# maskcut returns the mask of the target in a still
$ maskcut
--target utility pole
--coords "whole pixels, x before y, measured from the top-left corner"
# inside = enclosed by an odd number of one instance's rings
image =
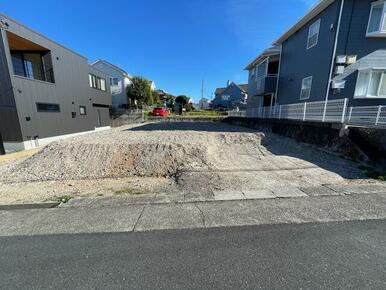
[[[204,79],[202,79],[201,95],[201,99],[203,99],[204,95]]]

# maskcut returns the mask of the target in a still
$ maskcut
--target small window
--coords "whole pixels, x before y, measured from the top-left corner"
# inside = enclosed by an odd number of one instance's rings
[[[309,49],[317,45],[319,36],[320,26],[321,20],[319,19],[310,26],[309,29],[307,44],[307,49]]]
[[[386,10],[385,1],[372,2],[370,16],[367,31],[367,36],[381,36],[385,37],[386,35],[386,20],[385,22]]]
[[[89,84],[90,88],[93,88],[93,78],[91,74],[89,74]]]
[[[97,77],[97,87],[95,87],[99,90],[101,90],[101,78]]]
[[[79,107],[80,115],[86,115],[87,114],[86,111],[86,107],[85,106],[81,106]]]
[[[76,112],[72,112],[71,115],[72,113],[72,118],[76,118]]]
[[[311,75],[310,77],[304,78],[302,81],[301,93],[300,98],[301,100],[305,100],[310,98],[313,77]]]
[[[101,85],[101,89],[102,91],[106,91],[106,83],[105,79],[102,79],[101,77],[100,81]]]
[[[359,71],[355,91],[355,97],[360,98],[386,98],[386,71],[384,70],[375,69],[373,70]]]
[[[97,86],[97,79],[95,75],[92,75],[92,88],[95,88],[96,90]]]
[[[43,103],[36,103],[37,111],[40,112],[60,112],[60,108],[59,104]]]
[[[110,83],[112,86],[116,86],[119,85],[119,79],[117,78],[110,78]]]

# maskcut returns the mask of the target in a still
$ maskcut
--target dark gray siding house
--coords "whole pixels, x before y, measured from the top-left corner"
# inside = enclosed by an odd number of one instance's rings
[[[275,46],[266,50],[252,61],[245,69],[249,72],[248,87],[248,106],[249,108],[265,106],[274,106],[276,102],[276,96],[280,56],[280,47]]]
[[[215,97],[212,103],[212,109],[233,109],[242,107],[246,106],[248,85],[246,84],[239,85],[229,81],[228,80],[227,87],[221,88],[217,88],[215,92]]]
[[[111,103],[111,95],[109,85],[104,74],[89,66],[86,58],[58,44],[4,15],[0,15],[1,32],[0,37],[0,129],[6,150],[22,150],[42,145],[64,136],[82,132],[92,131],[99,127],[109,127],[109,107]]]
[[[385,1],[361,0],[322,0],[313,9],[276,41],[274,45],[281,45],[281,57],[279,77],[277,103],[284,104],[319,101],[349,98],[349,106],[377,106],[386,104],[386,22],[384,23],[386,12]]]

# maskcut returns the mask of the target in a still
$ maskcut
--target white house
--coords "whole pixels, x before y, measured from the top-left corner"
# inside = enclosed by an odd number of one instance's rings
[[[90,65],[109,76],[110,82],[110,86],[112,97],[112,107],[116,109],[122,108],[126,108],[127,104],[127,96],[126,91],[127,87],[131,84],[131,76],[124,70],[115,65],[112,64],[104,60],[97,60]]]
[[[199,109],[204,110],[209,110],[211,105],[211,101],[209,99],[205,98],[201,98],[199,101],[198,106]]]

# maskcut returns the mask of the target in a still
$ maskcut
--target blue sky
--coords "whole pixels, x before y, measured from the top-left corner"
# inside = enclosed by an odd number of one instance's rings
[[[201,94],[201,79],[205,80],[204,97],[210,97],[216,87],[224,86],[227,80],[243,83],[247,82],[247,74],[243,69],[260,51],[269,46],[313,5],[318,0],[135,0],[118,1],[42,0],[38,1],[22,0],[2,0],[0,4],[0,11],[87,57],[90,62],[98,58],[105,59],[125,69],[132,75],[141,75],[156,82],[156,86],[176,94],[186,94],[198,100]]]

